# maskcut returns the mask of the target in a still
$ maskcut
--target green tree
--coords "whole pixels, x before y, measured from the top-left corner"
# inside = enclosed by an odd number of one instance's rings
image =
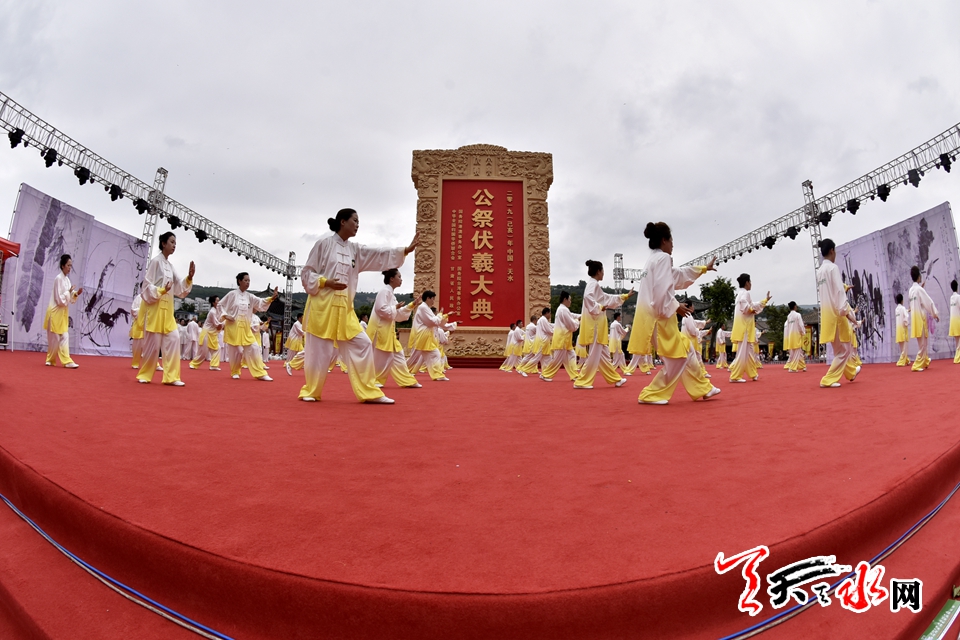
[[[773,343],[775,351],[782,350],[783,340],[783,329],[789,310],[788,305],[771,305],[766,307],[760,315],[767,322],[768,326],[766,333],[766,340]]]
[[[705,313],[707,318],[713,327],[719,327],[722,323],[729,331],[732,326],[736,296],[735,290],[729,278],[719,277],[709,284],[700,285],[700,297],[703,302],[709,305]],[[710,343],[711,351],[715,350],[715,330],[710,336]]]

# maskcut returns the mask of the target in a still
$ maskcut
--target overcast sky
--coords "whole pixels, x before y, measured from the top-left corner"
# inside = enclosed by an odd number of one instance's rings
[[[802,205],[801,181],[810,179],[821,196],[960,122],[960,4],[955,0],[903,1],[709,2],[348,2],[57,2],[0,0],[0,90],[119,167],[150,183],[160,165],[169,171],[166,194],[284,259],[292,249],[302,263],[333,212],[348,205],[361,213],[360,243],[405,245],[414,234],[416,194],[410,178],[412,151],[485,143],[553,154],[555,179],[549,194],[552,282],[573,283],[585,277],[584,259],[599,259],[611,268],[614,252],[623,252],[628,267],[642,267],[649,253],[641,229],[652,219],[672,225],[679,264]],[[12,149],[0,142],[0,234],[6,237],[19,185],[24,182],[139,237],[143,221],[128,200],[112,203],[99,185],[80,187],[67,167],[45,168],[36,150]],[[900,186],[887,203],[867,202],[855,218],[845,213],[824,231],[840,244],[952,199],[960,203],[959,166],[952,174],[929,171],[918,189]],[[755,289],[772,289],[777,302],[816,300],[808,235],[719,267],[724,277],[752,271]],[[256,290],[280,278],[181,232],[174,264],[197,263],[197,283],[228,285],[239,270],[250,270]],[[372,274],[361,278],[361,290],[377,290],[382,280]],[[411,286],[411,259],[402,271]]]

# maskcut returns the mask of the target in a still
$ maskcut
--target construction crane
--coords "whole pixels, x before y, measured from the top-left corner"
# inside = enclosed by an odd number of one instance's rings
[[[163,194],[168,171],[159,167],[152,186],[126,172],[85,147],[26,109],[7,95],[0,92],[0,127],[6,131],[12,149],[21,144],[26,148],[32,145],[38,150],[48,168],[55,164],[73,168],[80,185],[101,183],[113,201],[128,197],[139,214],[146,215],[142,237],[152,252],[158,218],[165,218],[173,231],[180,227],[193,232],[200,243],[207,240],[286,278],[284,324],[283,329],[284,343],[290,327],[293,281],[299,277],[300,269],[295,263],[295,254],[291,251],[287,262]]]

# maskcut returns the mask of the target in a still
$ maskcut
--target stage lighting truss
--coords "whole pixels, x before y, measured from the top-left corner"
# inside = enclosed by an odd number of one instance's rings
[[[12,148],[22,144],[27,147],[32,143],[44,150],[43,157],[49,168],[54,162],[72,168],[80,184],[96,184],[98,178],[114,201],[128,196],[140,214],[146,213],[143,239],[154,245],[152,239],[157,217],[163,217],[193,231],[199,240],[202,231],[203,237],[246,258],[256,261],[271,271],[290,278],[298,278],[300,269],[246,240],[163,194],[163,186],[167,172],[160,168],[153,186],[128,173],[81,145],[4,94],[0,91],[0,129],[6,131]],[[141,203],[146,203],[148,208],[143,208]]]
[[[829,222],[835,213],[845,210],[855,213],[864,200],[876,196],[885,202],[892,189],[910,183],[917,187],[925,171],[938,167],[948,171],[960,150],[960,123],[923,144],[840,188],[826,195],[816,199],[765,225],[713,250],[686,262],[684,266],[706,264],[714,255],[720,260],[730,260],[740,257],[751,249],[761,246],[767,237],[796,237],[789,232],[804,228],[811,231],[823,224],[820,213],[827,213]]]

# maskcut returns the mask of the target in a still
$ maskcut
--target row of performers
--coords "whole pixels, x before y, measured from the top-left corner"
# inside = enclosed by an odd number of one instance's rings
[[[393,317],[376,318],[384,327],[383,335],[374,330],[374,339],[361,327],[353,306],[360,271],[388,271],[401,267],[406,256],[416,248],[417,235],[407,247],[371,248],[351,241],[359,229],[359,216],[354,209],[343,209],[327,222],[332,233],[316,241],[301,272],[301,282],[308,296],[303,316],[305,383],[298,398],[311,403],[320,400],[327,373],[337,358],[346,366],[353,391],[360,402],[393,404],[384,394],[377,372],[393,373],[404,359],[394,327],[401,303],[395,302]],[[715,258],[706,265],[675,267],[672,260],[673,238],[668,224],[650,222],[644,230],[651,252],[639,284],[637,310],[631,341],[638,340],[635,353],[652,358],[654,335],[664,366],[638,396],[640,404],[666,404],[680,382],[693,400],[710,399],[721,392],[709,382],[693,342],[680,332],[675,318],[691,315],[693,306],[676,301],[676,291],[686,288],[707,271],[714,270]],[[162,349],[164,384],[180,386],[179,334],[173,315],[173,296],[187,297],[196,269],[191,261],[186,278],[180,279],[169,259],[176,249],[176,236],[170,232],[160,235],[160,253],[149,262],[141,289],[144,330],[141,365],[136,379],[148,384],[153,378]],[[817,273],[821,302],[820,344],[832,344],[835,357],[819,386],[838,388],[841,377],[853,381],[861,370],[851,362],[855,310],[848,305],[832,239],[820,242],[823,261]],[[579,389],[590,389],[598,371],[609,384],[621,386],[627,381],[611,366],[606,310],[618,308],[635,290],[619,296],[602,292],[603,264],[587,260],[588,278],[579,327],[578,345],[587,348],[587,357],[578,368],[574,386]],[[732,383],[758,379],[754,316],[770,301],[770,295],[757,303],[752,302],[750,278],[740,278],[736,315],[731,338],[739,347],[731,368]],[[277,294],[259,302],[251,300],[251,293],[238,289],[223,298],[221,315],[234,322],[237,331],[225,333],[225,341],[243,359],[253,342],[252,331],[242,329],[245,316],[265,309]],[[43,324],[50,338],[49,365],[57,353],[64,354],[67,326],[66,305],[80,294],[69,285],[66,271],[63,286],[55,286],[54,299]],[[928,366],[926,313],[913,313],[912,332],[922,339],[918,360]],[[935,311],[920,283],[918,268],[910,295]],[[423,345],[431,347],[434,334],[431,330]],[[446,324],[446,318],[433,314],[434,322]],[[563,348],[568,354],[566,362],[576,355],[572,348]],[[250,370],[258,378],[266,372]]]

